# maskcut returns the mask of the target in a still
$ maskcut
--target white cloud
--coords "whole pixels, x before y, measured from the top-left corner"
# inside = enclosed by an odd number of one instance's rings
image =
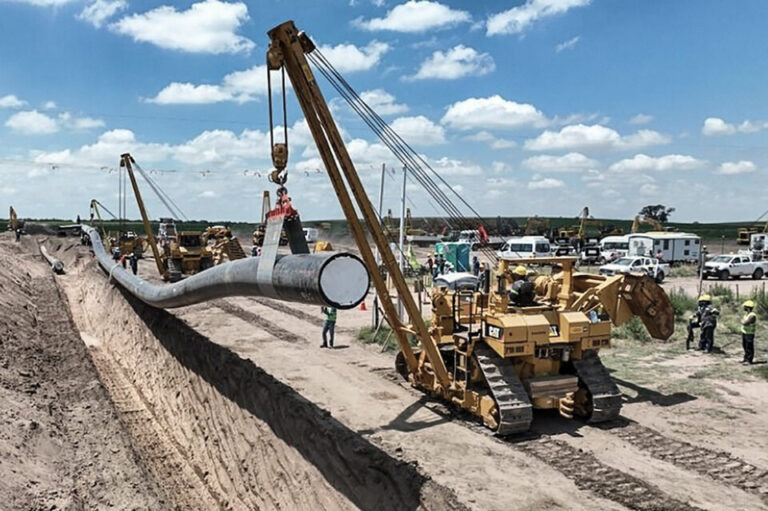
[[[207,190],[200,192],[197,196],[201,198],[215,198],[219,196],[215,191],[211,190]]]
[[[423,116],[416,116],[412,117],[401,117],[394,120],[390,126],[397,133],[408,143],[412,145],[419,145],[423,146],[441,144],[445,142],[445,135],[443,126],[437,125],[427,118]]]
[[[561,188],[565,186],[564,182],[560,180],[552,178],[541,178],[539,179],[530,181],[528,184],[528,188],[532,190],[549,189]]]
[[[96,0],[86,6],[76,18],[91,23],[95,28],[100,28],[104,22],[119,12],[126,9],[128,6],[127,0]]]
[[[11,0],[18,3],[22,3],[34,6],[43,7],[56,7],[65,5],[71,3],[76,0]]]
[[[495,70],[495,62],[488,53],[481,53],[474,49],[463,45],[458,45],[445,52],[437,50],[426,60],[422,62],[416,74],[406,78],[410,80],[439,79],[453,80],[470,75],[474,77],[489,74]]]
[[[396,6],[387,12],[385,17],[366,20],[359,18],[352,23],[365,30],[374,31],[382,30],[411,33],[423,32],[429,30],[451,27],[471,20],[469,13],[465,11],[455,10],[438,2],[423,0],[410,0],[405,3]]]
[[[637,114],[628,120],[629,124],[636,125],[642,125],[650,123],[653,119],[653,116],[647,114],[641,113]]]
[[[98,128],[106,126],[103,120],[87,117],[83,117],[81,118],[75,118],[68,121],[69,126],[75,129],[81,130],[85,130]]]
[[[454,128],[463,130],[476,129],[508,129],[526,127],[539,127],[547,125],[549,121],[542,113],[532,105],[506,100],[497,94],[486,98],[470,98],[451,104],[440,122]]]
[[[567,12],[569,9],[588,5],[591,0],[528,0],[523,4],[493,15],[488,18],[486,25],[486,32],[488,36],[497,35],[522,33],[533,23],[543,18]]]
[[[592,125],[577,124],[563,127],[559,132],[547,130],[534,139],[526,140],[524,147],[529,150],[537,151],[556,150],[594,150],[617,149],[632,149],[669,143],[669,138],[655,131],[649,130],[641,130],[631,135],[621,136],[617,131],[598,124]]]
[[[643,154],[637,154],[632,158],[624,159],[617,162],[610,166],[610,171],[621,172],[637,172],[652,171],[665,172],[683,170],[691,170],[700,168],[706,165],[706,161],[697,159],[691,156],[686,155],[672,154],[659,157],[653,157]]]
[[[60,129],[56,120],[44,114],[40,113],[36,110],[28,111],[19,112],[13,115],[6,121],[5,126],[10,128],[14,131],[25,134],[38,135],[51,134],[56,132]]]
[[[658,186],[655,184],[647,183],[640,186],[639,192],[644,195],[655,195],[658,191]]]
[[[753,172],[757,169],[755,164],[750,161],[743,160],[736,162],[725,162],[720,165],[717,172],[720,174],[731,175],[749,173]]]
[[[224,90],[218,85],[208,85],[206,84],[196,85],[189,83],[184,83],[172,82],[164,88],[153,98],[146,99],[147,102],[155,103],[164,105],[171,104],[203,104],[214,103],[224,101],[231,101],[235,99],[232,94]]]
[[[511,170],[510,166],[507,163],[499,161],[493,161],[492,164],[492,168],[494,172],[494,173],[499,174],[505,173]]]
[[[44,103],[42,108],[45,110],[53,110],[57,108],[57,104],[53,101],[51,101],[49,100]]]
[[[514,147],[517,145],[515,141],[499,138],[487,131],[481,131],[475,134],[465,137],[468,140],[487,143],[492,149],[504,149]]]
[[[358,47],[352,44],[345,43],[334,46],[321,46],[320,50],[330,62],[339,72],[344,73],[370,70],[380,62],[382,56],[391,49],[389,44],[375,40],[363,47]]]
[[[559,53],[565,50],[572,49],[580,40],[580,36],[576,36],[568,40],[560,43],[556,45],[555,50],[558,54]]]
[[[229,3],[216,0],[204,0],[193,4],[187,11],[178,11],[172,6],[161,6],[141,14],[135,14],[125,17],[110,25],[110,29],[117,33],[130,36],[136,41],[151,43],[161,48],[194,53],[209,53],[216,54],[249,52],[256,46],[252,41],[235,33],[239,27],[249,19],[246,3]]]
[[[220,84],[199,84],[172,82],[161,90],[155,97],[143,99],[144,101],[163,105],[174,104],[208,104],[229,101],[244,103],[255,100],[259,96],[265,96],[268,90],[265,65],[258,65],[245,70],[237,71],[225,75]],[[279,89],[279,82],[277,82],[273,91],[275,94]],[[286,82],[287,87],[290,87],[290,83]]]
[[[738,132],[743,133],[752,133],[768,127],[768,123],[761,121],[754,121],[746,120],[738,125],[725,122],[723,119],[711,117],[705,120],[702,129],[702,134],[706,136],[714,136],[731,135]]]
[[[474,176],[481,175],[483,172],[480,166],[473,163],[446,157],[443,157],[436,160],[428,159],[430,165],[440,174],[444,176]]]
[[[27,104],[27,102],[19,99],[16,95],[7,95],[0,98],[0,108],[20,108]]]
[[[404,113],[409,110],[408,106],[404,104],[397,104],[393,95],[380,88],[378,89],[363,91],[360,96],[363,101],[380,115],[392,115]]]
[[[598,166],[598,162],[580,153],[572,152],[562,156],[542,155],[530,157],[522,162],[522,166],[530,170],[541,172],[578,172],[591,169]]]

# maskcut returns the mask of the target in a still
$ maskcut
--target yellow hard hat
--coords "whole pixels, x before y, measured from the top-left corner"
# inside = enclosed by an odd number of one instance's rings
[[[518,265],[513,271],[514,274],[521,276],[526,276],[527,274],[527,270],[525,266],[521,265]]]
[[[743,307],[748,308],[754,309],[755,307],[755,302],[752,300],[748,300],[743,303]]]
[[[698,301],[703,302],[711,302],[711,296],[708,294],[703,294],[699,297]]]

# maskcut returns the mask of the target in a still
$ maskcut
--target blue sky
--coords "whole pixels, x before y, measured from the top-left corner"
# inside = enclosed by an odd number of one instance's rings
[[[597,217],[631,218],[644,204],[661,203],[678,208],[672,218],[681,221],[753,220],[768,208],[760,199],[766,190],[768,104],[765,100],[768,48],[764,27],[768,6],[764,1],[521,0],[476,2],[412,0],[272,0],[241,2],[214,0],[177,2],[114,0],[0,0],[0,202],[12,204],[23,217],[87,217],[88,200],[96,197],[109,206],[116,204],[117,174],[113,171],[122,152],[130,151],[191,218],[257,220],[262,189],[273,189],[265,177],[269,164],[264,58],[268,29],[289,18],[306,31],[358,92],[482,214],[491,216],[576,215],[586,204]],[[294,98],[289,92],[290,155],[288,187],[297,207],[309,220],[342,216]],[[398,169],[398,163],[320,78],[351,153],[372,197],[377,197],[380,164]],[[409,194],[414,215],[435,215],[434,208],[413,185]],[[384,207],[398,211],[399,178],[389,176]],[[150,214],[156,217],[166,213],[145,187]]]

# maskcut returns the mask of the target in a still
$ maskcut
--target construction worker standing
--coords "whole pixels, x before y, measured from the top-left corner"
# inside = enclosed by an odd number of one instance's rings
[[[337,310],[333,307],[322,307],[321,309],[325,317],[323,324],[322,335],[323,342],[321,348],[334,348],[334,333],[337,316]],[[329,339],[326,337],[329,333]]]
[[[742,343],[744,351],[744,356],[742,364],[752,364],[754,356],[754,340],[756,329],[756,325],[757,317],[754,311],[755,305],[754,301],[748,300],[743,303],[743,308],[745,314],[741,321]]]
[[[699,298],[696,314],[701,331],[698,349],[707,353],[712,353],[714,345],[714,334],[717,323],[717,319],[719,312],[712,304],[711,296],[707,294],[703,294]]]

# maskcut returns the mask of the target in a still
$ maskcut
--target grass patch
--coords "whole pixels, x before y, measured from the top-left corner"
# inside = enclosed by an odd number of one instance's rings
[[[676,318],[684,318],[687,314],[696,310],[697,306],[697,298],[687,294],[681,287],[670,291],[668,294],[670,301],[675,311]]]
[[[698,270],[697,265],[693,264],[682,264],[671,268],[670,276],[683,278],[684,277],[698,277]]]
[[[637,316],[633,316],[631,319],[619,327],[613,329],[613,335],[620,338],[634,340],[642,342],[648,342],[652,340],[641,320]]]
[[[364,344],[375,344],[384,348],[384,351],[391,352],[398,351],[399,349],[397,341],[390,327],[384,322],[378,330],[369,325],[361,327],[357,334],[357,339]],[[408,334],[407,337],[410,344],[415,347],[417,343],[415,336]]]
[[[761,364],[763,365],[756,366],[752,368],[751,372],[757,376],[763,379],[768,380],[768,364]]]

